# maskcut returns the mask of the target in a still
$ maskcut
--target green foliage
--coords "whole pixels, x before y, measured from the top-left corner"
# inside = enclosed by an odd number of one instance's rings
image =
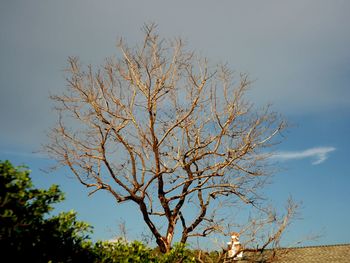
[[[165,254],[157,253],[156,250],[153,250],[147,247],[143,244],[137,241],[131,242],[133,243],[128,243],[120,239],[114,242],[97,242],[94,248],[94,252],[97,258],[97,261],[101,263],[117,263],[140,262],[169,263],[180,262],[187,263],[196,262],[195,258],[193,254],[190,250],[186,248],[184,244],[176,244],[171,251]]]
[[[56,185],[51,186],[48,190],[34,188],[31,180],[29,176],[30,172],[24,167],[13,167],[9,161],[0,162],[0,247],[3,252],[2,257],[11,258],[11,262],[20,262],[23,258],[27,262],[79,262],[83,261],[87,262],[92,260],[92,254],[89,247],[91,246],[86,240],[88,236],[85,234],[92,230],[87,224],[76,220],[76,213],[72,211],[60,214],[53,217],[47,218],[47,213],[53,209],[52,205],[63,200],[64,198],[63,194]]]
[[[192,251],[186,248],[186,244],[178,243],[176,243],[170,252],[169,252],[165,254],[160,257],[158,262],[163,263],[181,262],[186,263],[196,262],[195,257]]]
[[[34,189],[29,175],[29,171],[24,169],[24,167],[13,167],[10,162],[6,161],[0,163],[0,212],[2,227],[9,226],[6,228],[7,236],[19,232],[27,231],[29,225],[40,223],[43,220],[42,215],[50,211],[52,208],[51,204],[58,202],[63,200],[63,195],[56,185],[51,186],[48,190]],[[1,236],[5,235],[5,233],[1,232]]]
[[[154,258],[152,254],[152,250],[141,243],[137,241],[130,243],[125,242],[121,240],[114,242],[98,242],[95,244],[94,251],[98,259],[98,262],[103,263],[115,263],[137,262],[155,262]]]

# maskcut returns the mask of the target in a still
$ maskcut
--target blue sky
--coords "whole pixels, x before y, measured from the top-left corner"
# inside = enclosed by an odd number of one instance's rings
[[[190,47],[213,62],[226,62],[236,72],[248,72],[254,84],[248,95],[256,105],[273,104],[273,109],[284,115],[290,123],[290,128],[285,134],[286,139],[277,148],[275,158],[281,168],[274,181],[266,190],[268,197],[280,207],[289,195],[302,202],[301,219],[295,222],[285,238],[291,241],[312,234],[321,234],[320,238],[311,244],[350,243],[350,208],[350,176],[348,166],[350,151],[350,59],[350,2],[346,0],[245,1],[183,1],[123,1],[61,0],[1,1],[0,7],[0,160],[8,159],[17,164],[26,164],[31,168],[35,183],[39,186],[48,186],[53,183],[60,184],[67,197],[66,201],[57,207],[61,210],[76,209],[81,219],[90,222],[95,228],[94,239],[110,239],[118,230],[118,222],[126,221],[130,236],[135,237],[145,230],[142,222],[138,220],[130,205],[115,206],[112,199],[101,193],[87,199],[85,189],[65,170],[47,174],[41,171],[49,166],[50,161],[32,152],[38,150],[47,140],[45,134],[56,120],[48,95],[62,92],[65,85],[63,70],[68,56],[80,56],[82,63],[102,64],[106,57],[117,54],[116,41],[121,36],[132,46],[142,39],[141,27],[146,22],[157,22],[160,35],[167,37],[183,37]]]

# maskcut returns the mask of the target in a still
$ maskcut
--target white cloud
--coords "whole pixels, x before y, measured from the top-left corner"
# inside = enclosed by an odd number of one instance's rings
[[[271,158],[281,160],[283,161],[297,159],[312,158],[316,159],[311,164],[315,165],[319,164],[325,161],[328,157],[329,153],[334,151],[337,149],[333,147],[315,147],[317,148],[312,148],[300,151],[283,151],[274,153]]]

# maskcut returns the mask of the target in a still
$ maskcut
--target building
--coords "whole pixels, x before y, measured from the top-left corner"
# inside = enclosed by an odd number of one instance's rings
[[[287,248],[273,249],[275,250],[269,249],[265,250],[262,252],[256,252],[247,250],[243,252],[243,256],[240,258],[231,258],[224,262],[244,263],[253,262],[264,262],[295,263],[350,263],[350,244],[339,244],[337,245],[311,246],[305,247]]]

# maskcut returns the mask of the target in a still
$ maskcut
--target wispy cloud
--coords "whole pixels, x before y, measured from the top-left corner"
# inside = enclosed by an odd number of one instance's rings
[[[314,147],[316,148],[312,148],[300,151],[283,151],[274,153],[271,158],[280,160],[284,161],[287,160],[300,159],[309,158],[313,158],[315,159],[312,163],[314,166],[323,162],[328,158],[329,154],[330,153],[336,150],[336,148],[332,147]]]

